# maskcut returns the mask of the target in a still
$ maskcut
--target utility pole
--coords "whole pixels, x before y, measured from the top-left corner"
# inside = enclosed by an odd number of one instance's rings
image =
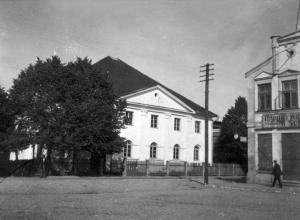
[[[205,157],[204,184],[207,185],[208,183],[208,130],[209,108],[209,81],[214,79],[210,79],[210,75],[211,76],[215,75],[209,72],[215,69],[211,68],[215,65],[207,63],[206,65],[200,67],[200,72],[205,72],[205,75],[200,75],[200,77],[205,77],[205,79],[204,80],[200,80],[200,82],[205,82]],[[201,71],[201,68],[205,68],[206,69],[202,69]]]
[[[296,27],[296,31],[298,31],[300,29],[299,24],[299,20],[300,6],[300,0],[299,1],[299,3],[297,16]]]

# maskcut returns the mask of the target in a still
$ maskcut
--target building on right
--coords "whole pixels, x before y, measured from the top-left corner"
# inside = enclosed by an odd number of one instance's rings
[[[300,30],[284,36],[271,36],[271,42],[272,56],[244,74],[248,82],[248,120],[247,124],[248,130],[248,168],[247,181],[253,183],[270,183],[272,178],[271,172],[274,159],[282,166],[284,180],[291,180],[300,181],[300,110],[299,106],[300,100]]]

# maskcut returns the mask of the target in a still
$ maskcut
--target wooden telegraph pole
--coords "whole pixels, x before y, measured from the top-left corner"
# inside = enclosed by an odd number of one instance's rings
[[[200,80],[200,82],[205,82],[205,157],[204,184],[207,185],[208,183],[208,130],[209,108],[209,81],[214,79],[210,79],[210,75],[211,76],[215,75],[209,72],[215,69],[211,68],[215,65],[207,63],[206,65],[200,67],[200,72],[205,72],[205,75],[200,75],[200,77],[205,77],[205,79],[204,80]],[[202,69],[201,71],[201,68],[205,68],[206,69]]]

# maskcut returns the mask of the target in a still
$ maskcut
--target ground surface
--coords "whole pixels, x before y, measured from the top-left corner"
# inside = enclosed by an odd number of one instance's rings
[[[86,219],[203,219],[260,219],[300,219],[300,188],[296,187],[272,188],[268,186],[244,184],[210,179],[210,186],[204,186],[201,179],[166,179],[156,178],[152,179],[142,178],[138,179],[106,178],[50,177],[46,179],[34,178],[9,178],[0,183],[0,219]]]

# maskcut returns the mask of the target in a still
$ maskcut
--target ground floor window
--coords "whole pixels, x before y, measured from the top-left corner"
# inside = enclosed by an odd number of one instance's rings
[[[194,161],[198,161],[199,159],[199,145],[196,145],[194,148]]]
[[[131,157],[131,148],[132,142],[131,141],[127,141],[127,142],[124,148],[124,156],[125,158],[130,157]]]
[[[154,141],[152,144],[151,142],[150,149],[150,158],[156,158],[157,150],[157,145]]]
[[[261,170],[272,170],[273,163],[272,158],[272,134],[258,134],[258,169]]]
[[[177,143],[175,146],[174,144],[173,153],[173,159],[178,160],[179,158],[179,146]]]

